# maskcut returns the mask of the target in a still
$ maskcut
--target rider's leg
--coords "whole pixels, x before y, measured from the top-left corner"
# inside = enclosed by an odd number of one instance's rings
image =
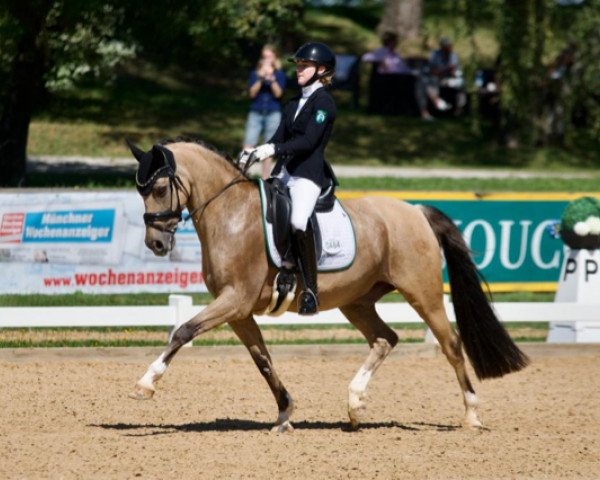
[[[293,233],[294,241],[298,259],[298,265],[301,276],[303,288],[298,300],[298,313],[301,315],[310,315],[318,313],[318,307],[319,303],[318,299],[317,276],[317,264],[314,234],[311,227],[305,231],[297,230]]]
[[[310,180],[297,177],[291,177],[287,185],[289,189],[292,202],[292,210],[291,221],[298,264],[302,279],[303,289],[299,298],[298,313],[308,315],[318,313],[317,265],[314,235],[312,230],[307,229],[308,221],[313,212],[321,190],[319,186]]]

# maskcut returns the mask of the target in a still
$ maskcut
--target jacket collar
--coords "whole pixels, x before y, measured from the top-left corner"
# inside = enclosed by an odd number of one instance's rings
[[[317,88],[306,100],[301,110],[295,118],[292,116],[290,120],[290,125],[295,123],[302,114],[309,106],[324,90],[324,88]],[[298,96],[294,98],[293,108],[293,112],[295,113],[299,103],[302,98],[302,95],[298,95]]]
[[[323,88],[323,84],[319,81],[315,81],[315,82],[308,86],[302,87],[302,93],[301,98],[306,99],[308,99],[312,94],[318,90],[318,89]]]

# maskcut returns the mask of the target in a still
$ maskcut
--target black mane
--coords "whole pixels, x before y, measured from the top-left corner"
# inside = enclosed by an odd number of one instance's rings
[[[242,173],[248,178],[248,174],[242,171],[235,161],[232,159],[230,155],[220,150],[213,145],[206,142],[200,139],[195,138],[186,136],[178,136],[174,138],[166,138],[159,141],[158,144],[165,146],[170,144],[183,142],[184,143],[191,143],[196,144],[213,152],[222,157],[229,163]]]

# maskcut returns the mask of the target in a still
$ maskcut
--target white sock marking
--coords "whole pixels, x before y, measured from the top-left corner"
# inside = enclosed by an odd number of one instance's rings
[[[473,393],[465,390],[464,394],[466,406],[469,408],[476,408],[478,405],[478,397]]]
[[[154,390],[154,382],[160,379],[164,374],[167,368],[167,366],[164,360],[164,352],[152,363],[151,363],[143,377],[142,377],[138,383],[142,386],[149,389]]]
[[[372,370],[368,369],[365,365],[362,365],[351,382],[349,388],[350,391],[357,394],[361,394],[365,392],[367,388],[369,382],[372,376]]]

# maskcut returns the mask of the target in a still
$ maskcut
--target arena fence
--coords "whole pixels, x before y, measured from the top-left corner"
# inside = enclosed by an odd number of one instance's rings
[[[206,306],[193,306],[191,296],[183,295],[169,295],[169,305],[158,306],[32,307],[0,307],[0,328],[80,327],[139,327],[160,326],[177,327],[201,311]],[[499,302],[494,304],[494,308],[501,320],[505,322],[551,322],[547,342],[600,342],[600,310],[599,305],[571,303],[535,302]],[[285,313],[280,317],[256,316],[259,325],[324,325],[347,324],[347,320],[338,309],[321,312],[318,316],[304,317],[291,313]],[[388,323],[394,324],[413,323],[422,321],[415,311],[406,303],[379,303],[376,308],[382,319]],[[449,297],[445,296],[447,314],[451,321],[455,320]],[[436,341],[429,331],[425,341]]]

